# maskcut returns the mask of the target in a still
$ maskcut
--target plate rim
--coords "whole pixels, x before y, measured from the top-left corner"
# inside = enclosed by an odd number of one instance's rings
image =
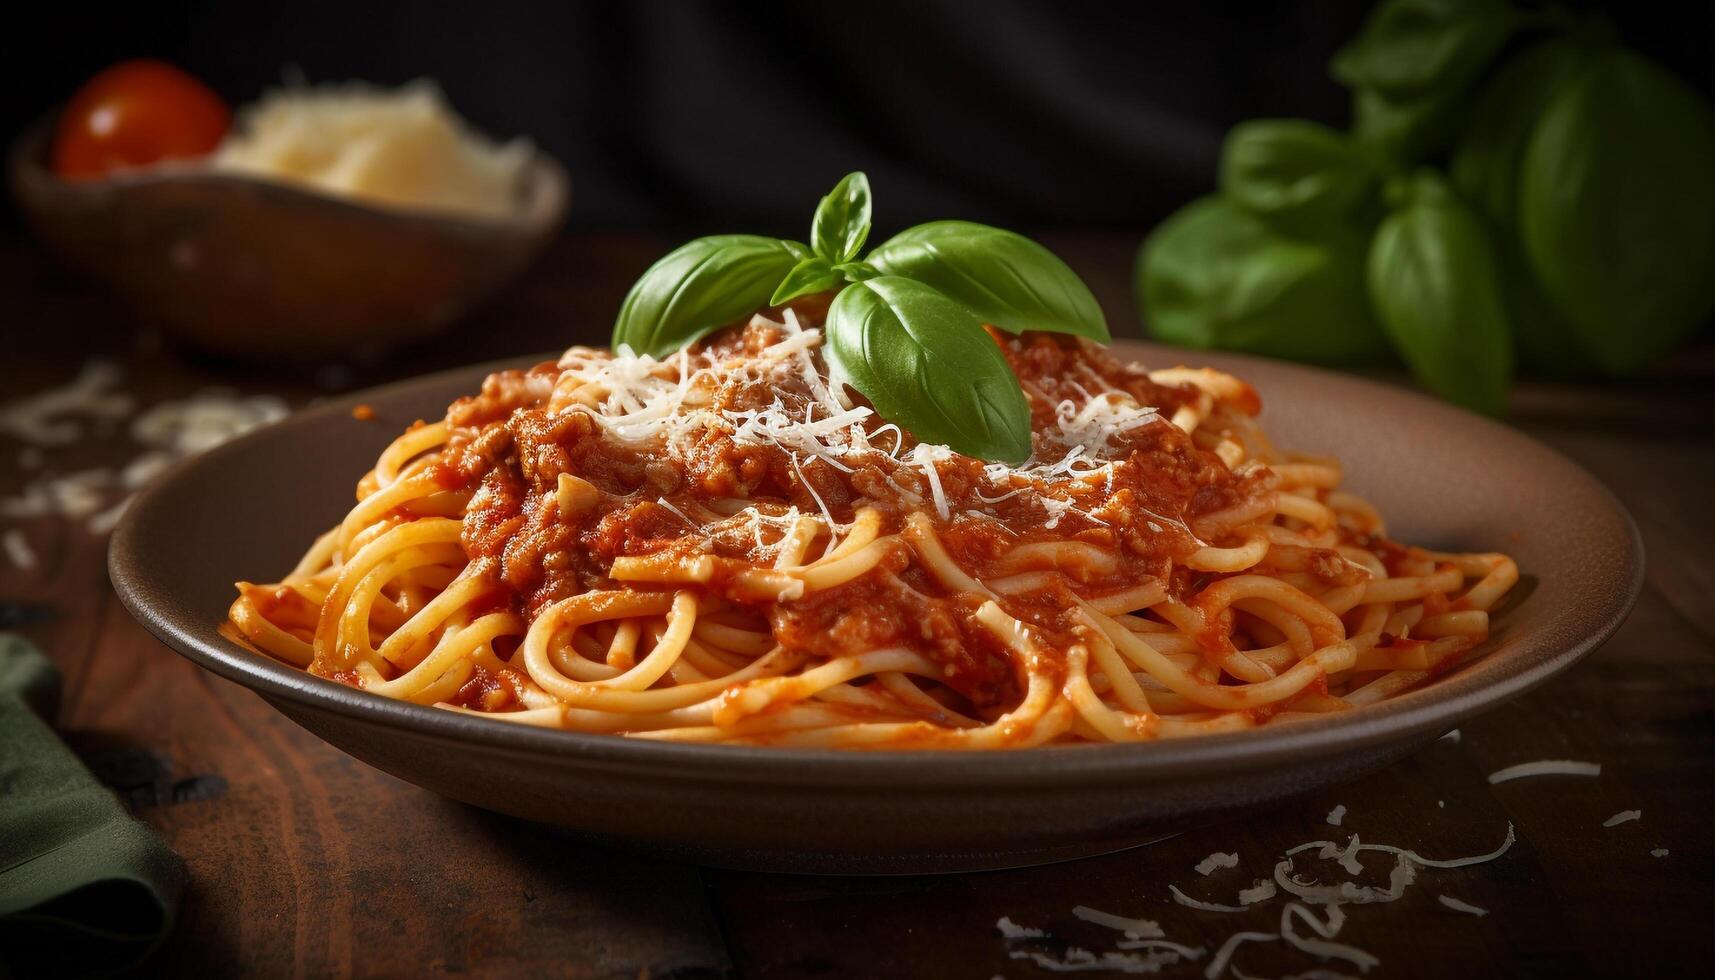
[[[938,749],[866,751],[785,747],[690,744],[537,728],[377,696],[307,673],[227,640],[210,624],[200,631],[165,614],[152,600],[141,527],[181,483],[281,431],[350,418],[352,407],[554,358],[559,354],[504,358],[407,378],[329,399],[186,460],[182,460],[138,492],[113,533],[108,550],[108,574],[124,608],[160,641],[193,663],[276,702],[407,732],[419,738],[454,741],[470,752],[547,757],[577,766],[666,779],[725,784],[737,779],[759,784],[938,793],[951,790],[1024,791],[1214,776],[1330,757],[1441,731],[1507,703],[1568,669],[1612,637],[1629,615],[1644,585],[1645,552],[1636,522],[1608,486],[1560,451],[1522,432],[1408,389],[1353,375],[1252,355],[1199,351],[1125,339],[1112,346],[1123,357],[1161,362],[1206,356],[1243,372],[1246,364],[1266,364],[1268,371],[1300,375],[1306,383],[1336,383],[1413,401],[1418,410],[1484,426],[1551,456],[1597,491],[1624,531],[1623,588],[1605,592],[1606,601],[1564,613],[1582,623],[1579,640],[1534,654],[1531,662],[1510,674],[1473,685],[1483,661],[1399,698],[1321,719],[1176,740],[1097,746],[1050,746],[1021,751],[972,752]]]

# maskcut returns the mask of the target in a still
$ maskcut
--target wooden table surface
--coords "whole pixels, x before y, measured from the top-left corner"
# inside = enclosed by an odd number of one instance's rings
[[[1715,353],[1706,346],[1672,360],[1643,382],[1604,386],[1520,385],[1513,423],[1578,460],[1615,490],[1641,525],[1649,556],[1648,586],[1620,634],[1568,675],[1387,770],[1337,788],[1116,855],[1042,868],[948,877],[833,879],[713,871],[571,842],[544,829],[446,801],[350,759],[287,721],[246,690],[202,672],[155,641],[121,609],[106,580],[104,539],[57,517],[15,521],[42,562],[28,573],[0,560],[0,599],[42,605],[52,617],[25,630],[65,672],[64,734],[183,856],[191,873],[177,932],[154,965],[163,972],[309,976],[439,974],[604,977],[1041,977],[1048,971],[1011,953],[1064,957],[1069,946],[1109,951],[1120,934],[1073,917],[1075,905],[1159,921],[1171,939],[1211,951],[1236,929],[1277,930],[1280,900],[1238,915],[1195,911],[1170,902],[1168,884],[1221,901],[1268,872],[1283,849],[1304,840],[1360,838],[1455,857],[1492,850],[1511,821],[1518,843],[1499,861],[1457,870],[1427,870],[1399,903],[1350,907],[1340,938],[1380,957],[1371,977],[1697,975],[1715,964],[1715,606]],[[62,271],[27,240],[0,241],[0,390],[7,398],[64,383],[91,357],[118,362],[141,405],[215,386],[281,394],[297,405],[322,395],[449,366],[602,340],[624,289],[669,239],[578,233],[562,239],[517,290],[445,338],[375,364],[301,370],[243,368],[187,357],[141,329],[120,305]],[[1137,334],[1127,282],[1135,234],[1044,235],[1092,284],[1122,334]],[[138,453],[120,428],[46,454],[44,469],[25,473],[17,443],[0,434],[0,498],[42,473],[121,465]],[[1321,967],[1357,974],[1276,943],[1243,946],[1233,962],[1245,975],[1279,977]],[[1490,787],[1488,772],[1542,757],[1601,762],[1600,778],[1533,778]],[[995,927],[1001,916],[1052,934],[1036,944],[1005,940]],[[1192,867],[1214,851],[1239,853],[1242,866],[1202,879]],[[1481,918],[1441,907],[1441,894],[1490,910]],[[1164,969],[1162,976],[1203,976],[1204,959]],[[1634,808],[1642,819],[1605,829],[1609,816]],[[1345,805],[1343,826],[1326,827],[1326,814]]]

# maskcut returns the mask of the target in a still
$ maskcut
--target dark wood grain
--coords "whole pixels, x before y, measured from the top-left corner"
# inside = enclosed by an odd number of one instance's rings
[[[1380,774],[1322,794],[1203,827],[1128,853],[1046,868],[938,878],[822,879],[701,870],[598,847],[442,800],[350,760],[289,723],[248,692],[199,671],[155,642],[120,609],[105,580],[103,540],[64,520],[14,521],[43,561],[28,573],[0,560],[0,600],[44,606],[52,618],[26,630],[62,666],[67,682],[61,730],[99,766],[132,755],[160,769],[137,811],[186,858],[192,877],[177,933],[154,966],[160,972],[316,976],[462,973],[483,976],[1047,976],[995,930],[1001,915],[1054,935],[1034,950],[1109,949],[1117,934],[1073,917],[1076,904],[1159,921],[1173,940],[1212,948],[1236,928],[1276,930],[1280,902],[1237,915],[1196,912],[1169,901],[1168,884],[1219,902],[1268,872],[1285,846],[1348,834],[1450,856],[1491,850],[1511,821],[1519,842],[1503,860],[1467,869],[1426,872],[1401,903],[1353,908],[1341,936],[1382,958],[1374,976],[1696,975],[1715,960],[1715,932],[1706,925],[1715,872],[1715,602],[1715,412],[1715,359],[1705,347],[1667,364],[1648,380],[1624,385],[1521,385],[1514,424],[1570,454],[1609,484],[1638,519],[1650,555],[1648,586],[1633,617],[1607,646],[1564,678]],[[585,233],[564,238],[515,293],[451,334],[378,363],[259,368],[200,360],[142,334],[124,311],[16,240],[0,247],[0,294],[6,297],[0,391],[22,394],[66,381],[91,356],[124,364],[127,388],[143,405],[217,384],[282,395],[297,405],[329,393],[455,365],[603,339],[622,292],[668,240]],[[1048,236],[1091,281],[1121,336],[1138,332],[1128,295],[1133,234]],[[51,472],[121,464],[137,452],[121,428],[46,454]],[[1489,771],[1541,757],[1601,761],[1601,777],[1486,783]],[[1250,975],[1281,976],[1319,964],[1276,944],[1244,947],[1234,962]],[[0,496],[29,480],[15,443],[0,435]],[[1238,852],[1242,867],[1203,878],[1192,867],[1212,851]],[[1439,907],[1441,893],[1491,910],[1479,919]],[[1640,808],[1642,820],[1603,829],[1608,816]],[[1334,805],[1349,808],[1342,828],[1323,824]],[[1164,975],[1201,976],[1201,964],[1183,964]]]

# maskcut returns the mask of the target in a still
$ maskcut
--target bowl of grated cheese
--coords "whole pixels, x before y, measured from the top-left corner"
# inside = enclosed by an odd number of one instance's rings
[[[236,126],[209,156],[118,170],[95,179],[64,179],[50,165],[56,118],[52,113],[22,135],[10,149],[9,179],[19,206],[42,239],[68,263],[121,294],[144,322],[197,349],[253,360],[363,357],[437,332],[475,309],[520,275],[562,224],[569,197],[569,179],[560,164],[524,139],[498,145],[462,123],[431,84],[421,81],[396,90],[351,85],[287,88],[239,112]]]

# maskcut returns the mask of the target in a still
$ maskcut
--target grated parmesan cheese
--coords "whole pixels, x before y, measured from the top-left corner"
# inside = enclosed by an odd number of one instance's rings
[[[80,418],[96,422],[112,422],[125,418],[133,409],[131,397],[115,390],[121,379],[121,372],[117,365],[104,361],[87,362],[75,378],[67,384],[0,405],[0,430],[34,446],[59,446],[76,442],[85,432],[75,419]],[[33,456],[21,456],[21,461],[28,469],[40,464],[39,451]]]
[[[1611,828],[1629,822],[1641,819],[1641,810],[1626,810],[1616,813],[1605,821],[1602,826],[1605,828]]]
[[[799,481],[815,460],[847,474],[872,462],[888,461],[881,476],[909,506],[929,505],[941,520],[992,519],[994,514],[962,510],[954,515],[940,467],[957,456],[948,446],[919,441],[908,448],[906,434],[845,394],[845,383],[815,356],[823,340],[819,329],[803,326],[789,309],[778,322],[758,314],[749,326],[775,329],[782,338],[749,357],[722,358],[717,353],[682,350],[663,361],[622,348],[613,353],[575,346],[557,362],[563,373],[548,404],[549,412],[583,411],[615,442],[685,459],[707,432],[723,433],[740,445],[776,447],[794,458]],[[1088,396],[1082,406],[1068,399],[1057,404],[1054,427],[1038,433],[1032,455],[1022,464],[987,463],[981,472],[988,485],[969,490],[988,505],[1019,497],[1043,509],[1046,528],[1055,529],[1073,515],[1098,526],[1107,523],[1081,501],[1086,497],[1099,501],[1103,481],[1111,481],[1115,465],[1127,456],[1126,435],[1163,419],[1153,408],[1140,405],[1124,390],[1081,391]],[[775,390],[776,394],[767,405],[742,409],[722,407],[714,394],[735,385]],[[1189,536],[1182,522],[1161,518],[1149,525],[1161,534],[1168,523]]]
[[[1333,826],[1340,826],[1347,811],[1346,806],[1342,804],[1335,807],[1329,812],[1326,818],[1326,824]]]
[[[89,532],[99,535],[111,531],[127,508],[131,493],[181,458],[201,452],[287,414],[286,403],[271,396],[246,396],[211,388],[186,399],[159,403],[138,414],[129,427],[132,438],[148,448],[119,469],[95,468],[57,475],[47,474],[25,484],[15,496],[0,499],[0,516],[18,519],[52,516],[83,522]],[[117,368],[104,362],[90,362],[70,384],[16,401],[0,409],[0,429],[41,445],[62,445],[86,437],[77,417],[110,424],[131,414],[133,403],[128,395],[112,390],[121,377]],[[42,452],[32,445],[33,461],[40,464]]]
[[[1654,848],[1650,853],[1652,857],[1661,858],[1668,856],[1670,852],[1667,848]]]
[[[422,79],[392,91],[357,82],[309,87],[299,84],[266,93],[259,102],[240,111],[239,121],[208,163],[215,170],[259,175],[270,179],[311,186],[333,194],[393,206],[504,216],[515,209],[519,183],[534,150],[522,138],[499,146],[468,127],[448,106],[437,85]]]

